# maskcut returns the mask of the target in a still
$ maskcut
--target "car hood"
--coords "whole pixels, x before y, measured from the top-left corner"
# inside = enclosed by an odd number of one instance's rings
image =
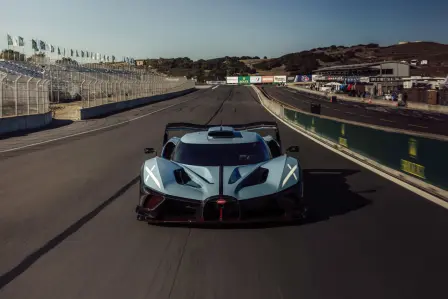
[[[288,188],[301,181],[301,169],[297,159],[284,155],[268,161],[256,164],[240,166],[200,166],[181,164],[158,157],[147,160],[143,165],[141,170],[142,182],[148,187],[156,191],[172,196],[200,200],[204,200],[212,196],[224,195],[233,197],[241,200],[274,194]],[[177,181],[175,173],[179,171],[184,171],[190,181],[186,183]]]

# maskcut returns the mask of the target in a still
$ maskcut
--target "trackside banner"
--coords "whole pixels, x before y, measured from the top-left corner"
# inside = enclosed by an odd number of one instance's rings
[[[238,84],[238,77],[226,77],[226,80],[227,84]]]
[[[248,76],[239,76],[238,79],[238,84],[250,84],[250,77]]]
[[[297,75],[294,80],[294,82],[312,82],[312,75]]]
[[[250,76],[250,83],[255,84],[262,83],[262,77],[260,76]]]
[[[272,76],[262,76],[262,83],[273,83],[274,81],[274,77]]]
[[[285,76],[274,76],[274,83],[286,83],[287,79],[287,78],[286,74]]]

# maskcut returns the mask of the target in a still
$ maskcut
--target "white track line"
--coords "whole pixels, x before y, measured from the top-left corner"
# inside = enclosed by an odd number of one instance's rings
[[[355,115],[355,113],[349,112],[344,112],[347,114]]]
[[[220,86],[218,85],[214,87],[212,87],[212,90],[216,89]]]
[[[122,122],[91,130],[85,131],[79,133],[68,135],[61,137],[44,141],[31,144],[6,150],[0,151],[0,154],[19,150],[35,146],[53,142],[65,139],[90,133],[118,126],[127,123],[134,121],[153,114],[157,113],[178,105],[182,104],[191,100],[192,99],[189,99],[160,109],[148,113],[128,120]]]
[[[273,113],[265,107],[265,109],[280,121],[293,130],[299,133],[309,139],[315,142],[329,150],[334,152],[339,155],[363,167],[404,188],[432,202],[448,210],[448,202],[438,198],[435,196],[415,187],[392,176],[375,168],[333,148],[326,144],[302,132]],[[260,96],[257,94],[261,102]],[[263,108],[265,106],[262,104]]]
[[[421,128],[428,129],[428,127],[411,124],[408,124],[408,126],[418,127]]]
[[[393,123],[396,121],[393,121],[385,119],[380,119],[380,120]]]

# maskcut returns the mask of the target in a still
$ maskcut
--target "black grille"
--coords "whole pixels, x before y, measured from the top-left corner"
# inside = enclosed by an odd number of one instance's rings
[[[236,199],[223,197],[223,198],[215,198],[207,200],[204,205],[203,212],[203,217],[204,221],[219,221],[221,214],[220,210],[222,209],[222,221],[226,221],[239,220],[240,218],[240,209],[238,201]],[[221,199],[224,199],[227,203],[220,205],[217,201]]]

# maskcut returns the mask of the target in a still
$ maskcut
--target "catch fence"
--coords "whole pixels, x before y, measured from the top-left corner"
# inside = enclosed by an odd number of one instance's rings
[[[139,69],[129,65],[86,64],[66,63],[45,59],[40,61],[0,61],[0,117],[16,116],[48,112],[52,103],[58,103],[78,101],[83,108],[92,107],[109,103],[141,98],[189,89],[194,87],[194,82],[183,77],[169,77],[155,73],[149,68]]]

